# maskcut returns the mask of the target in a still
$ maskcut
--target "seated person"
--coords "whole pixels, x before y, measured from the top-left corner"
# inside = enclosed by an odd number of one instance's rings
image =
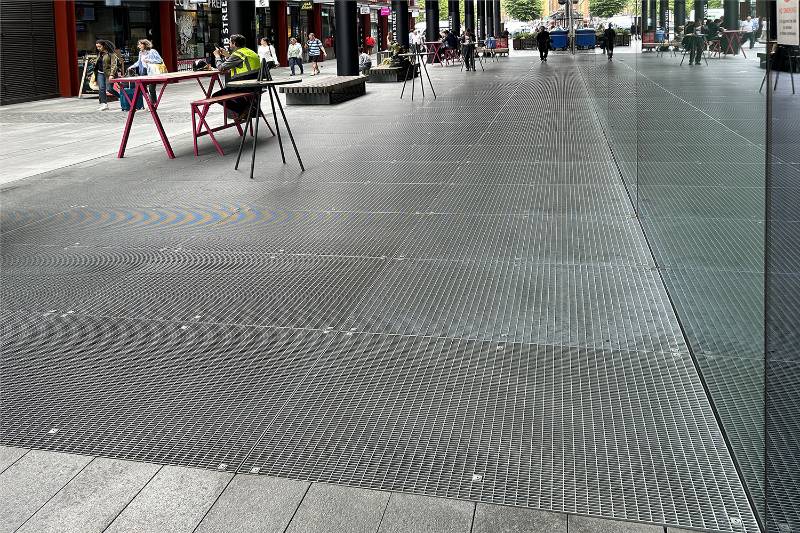
[[[364,75],[368,75],[371,68],[371,58],[368,53],[368,49],[364,48],[359,56],[359,69],[360,73]]]

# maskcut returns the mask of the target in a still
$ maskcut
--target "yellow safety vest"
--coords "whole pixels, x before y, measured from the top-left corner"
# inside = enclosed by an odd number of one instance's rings
[[[231,76],[233,78],[254,72],[258,72],[260,64],[260,58],[258,54],[249,48],[243,47],[234,51],[231,55],[235,56],[242,59],[243,63],[242,65],[231,70]]]

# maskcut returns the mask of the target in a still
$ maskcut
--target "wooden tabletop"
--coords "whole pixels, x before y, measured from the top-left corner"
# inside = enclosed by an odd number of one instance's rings
[[[298,79],[281,78],[283,79],[271,80],[239,80],[227,82],[226,87],[241,88],[249,88],[264,87],[299,83],[304,80],[297,78]]]
[[[154,83],[177,82],[187,79],[194,79],[221,74],[219,70],[215,70],[189,71],[177,71],[154,75],[136,76],[120,78],[114,78],[113,81],[120,82],[133,82]]]

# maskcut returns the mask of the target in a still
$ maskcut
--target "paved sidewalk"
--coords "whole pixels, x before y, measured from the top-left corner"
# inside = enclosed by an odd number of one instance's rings
[[[567,533],[663,533],[665,528],[658,526],[425,496],[279,478],[145,463],[0,446],[0,532],[39,533],[91,533],[95,532],[180,533],[185,532],[290,533]],[[668,533],[687,531],[667,528]]]

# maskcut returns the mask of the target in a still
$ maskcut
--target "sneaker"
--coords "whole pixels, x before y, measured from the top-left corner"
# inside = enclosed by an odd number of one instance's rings
[[[108,104],[101,104],[98,109],[98,111],[108,111],[109,109]]]

